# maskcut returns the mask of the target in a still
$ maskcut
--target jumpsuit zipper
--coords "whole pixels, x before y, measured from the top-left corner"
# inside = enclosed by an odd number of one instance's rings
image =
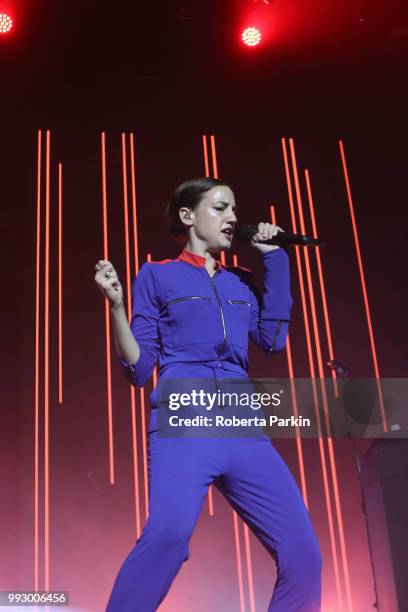
[[[214,284],[213,278],[215,277],[215,273],[212,278],[210,275],[210,280],[217,299],[219,306],[221,314],[223,329],[224,343],[226,340],[226,330],[224,316],[221,303],[218,292]]]
[[[168,305],[173,303],[185,300],[192,299],[203,299],[209,301],[210,301],[210,298],[203,296],[186,296],[188,297],[176,298],[172,300],[171,300],[162,306],[162,309],[166,308]]]
[[[222,322],[223,330],[223,334],[224,344],[226,344],[226,330],[223,310],[222,307],[220,298],[213,279],[217,273],[217,272],[211,277],[210,275],[210,280],[218,302],[220,310]],[[217,386],[219,390],[223,388],[222,385],[223,385],[222,380],[218,379],[217,375],[214,370],[214,377],[216,385]],[[220,406],[221,410],[225,409],[222,403]]]
[[[273,352],[273,350],[275,346],[277,339],[281,323],[281,320],[278,320],[278,324],[276,329],[275,334],[271,348],[270,347],[269,352]]]
[[[232,300],[228,299],[227,302],[231,304],[245,304],[249,306],[251,305],[250,302],[242,300]]]

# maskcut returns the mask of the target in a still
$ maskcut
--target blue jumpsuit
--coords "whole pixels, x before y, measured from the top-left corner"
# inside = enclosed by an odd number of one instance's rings
[[[209,487],[213,483],[252,530],[277,563],[277,578],[268,612],[320,612],[322,558],[310,517],[296,482],[287,466],[267,436],[225,439],[218,438],[160,437],[157,428],[157,385],[150,397],[151,407],[148,441],[149,513],[143,532],[126,558],[117,576],[105,612],[154,612],[165,597],[182,564],[190,557],[189,543]],[[131,385],[142,387],[150,378],[158,359],[160,364],[159,377],[197,377],[218,379],[248,377],[248,336],[267,354],[284,350],[293,300],[290,291],[289,258],[283,247],[262,254],[264,270],[264,290],[262,295],[254,283],[252,271],[242,267],[224,266],[217,260],[215,275],[211,278],[205,267],[205,258],[184,249],[177,259],[144,263],[133,283],[131,330],[140,347],[141,353],[137,364],[131,364],[117,357]]]

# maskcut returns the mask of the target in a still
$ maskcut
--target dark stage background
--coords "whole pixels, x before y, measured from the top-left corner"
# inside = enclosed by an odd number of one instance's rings
[[[94,264],[104,256],[103,229],[101,132],[106,138],[108,254],[127,292],[125,245],[122,134],[126,135],[127,170],[130,174],[130,133],[134,138],[139,263],[178,256],[179,246],[167,236],[163,210],[172,191],[182,180],[204,174],[203,136],[215,139],[219,175],[233,185],[241,222],[269,221],[269,205],[274,204],[278,225],[292,232],[281,139],[294,138],[307,228],[311,234],[303,169],[310,172],[319,235],[327,241],[321,253],[336,358],[347,365],[352,377],[375,377],[339,145],[342,139],[347,160],[380,373],[384,378],[407,376],[406,206],[408,169],[406,84],[408,28],[407,11],[396,2],[274,2],[260,7],[272,24],[270,37],[261,49],[248,51],[240,45],[236,35],[252,4],[244,1],[88,2],[83,4],[19,1],[14,4],[16,27],[11,36],[0,40],[1,110],[2,343],[1,358],[1,517],[0,590],[46,588],[71,591],[71,610],[103,610],[118,569],[136,538],[131,412],[132,396],[136,403],[141,519],[144,524],[143,463],[140,393],[131,391],[116,362],[111,342],[111,377],[106,366],[105,303],[94,282]],[[350,586],[348,595],[336,528],[343,608],[339,606],[317,441],[306,440],[303,447],[309,506],[323,553],[323,610],[367,612],[374,601],[368,552],[353,452],[349,440],[334,441]],[[191,543],[192,557],[183,567],[161,609],[234,612],[241,609],[232,510],[215,490],[213,516],[206,501]],[[275,565],[257,540],[249,533],[253,576],[249,578],[244,526],[239,522],[245,610],[266,610],[275,580]],[[41,135],[40,333],[39,366],[39,518],[35,517],[35,426],[37,175],[39,130]],[[295,250],[290,250],[294,305],[290,333],[295,376],[310,376]],[[49,382],[45,380],[46,176],[47,129],[50,146]],[[62,400],[59,404],[58,223],[58,170],[62,163]],[[270,358],[251,346],[251,376],[288,376],[287,356],[284,352]],[[234,241],[227,264],[236,253],[240,264],[255,269],[260,286],[263,271],[256,253]],[[299,483],[299,463],[294,439],[275,443]],[[45,511],[45,406],[49,400],[49,515]],[[316,298],[324,361],[328,357],[321,302]],[[108,392],[111,384],[113,448],[108,435]],[[310,249],[316,297],[319,293],[314,254]],[[46,515],[49,519],[49,558],[45,555]],[[113,449],[115,476],[111,483],[109,449]],[[131,241],[131,280],[136,272]],[[358,440],[362,454],[371,441]],[[151,384],[146,386],[146,419]],[[38,528],[38,557],[35,550],[35,524]]]

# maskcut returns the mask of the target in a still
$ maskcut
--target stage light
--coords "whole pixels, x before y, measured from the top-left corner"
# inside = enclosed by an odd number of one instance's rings
[[[254,46],[258,45],[261,39],[261,33],[258,28],[252,27],[247,27],[242,33],[241,37],[244,44],[248,46]]]
[[[0,13],[0,34],[4,34],[9,32],[12,28],[13,24],[13,22],[10,16],[4,13]]]

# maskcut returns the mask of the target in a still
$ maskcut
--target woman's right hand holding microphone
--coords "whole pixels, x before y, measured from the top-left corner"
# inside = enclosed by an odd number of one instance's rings
[[[95,281],[103,295],[108,299],[111,308],[119,307],[123,302],[123,290],[117,274],[111,263],[107,260],[99,260],[95,267],[96,272],[95,277]]]

